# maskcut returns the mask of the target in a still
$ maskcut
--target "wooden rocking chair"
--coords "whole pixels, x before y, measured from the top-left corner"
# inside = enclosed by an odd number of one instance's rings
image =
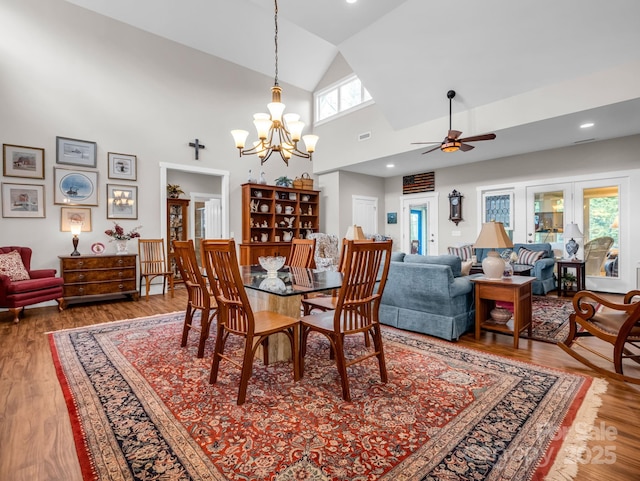
[[[640,364],[640,298],[634,301],[634,297],[640,296],[640,290],[634,290],[626,293],[622,304],[612,302],[590,291],[580,291],[574,297],[573,302],[575,313],[570,315],[570,331],[566,340],[558,344],[563,350],[576,359],[595,370],[607,376],[623,381],[640,384],[640,378],[623,374],[623,360],[628,359]],[[613,357],[595,349],[582,340],[584,336],[594,336],[612,345],[613,349]],[[606,369],[595,364],[576,351],[576,346],[585,349],[605,359],[613,364],[614,370]],[[578,326],[582,327],[586,332],[578,332]],[[603,307],[598,309],[598,304]]]

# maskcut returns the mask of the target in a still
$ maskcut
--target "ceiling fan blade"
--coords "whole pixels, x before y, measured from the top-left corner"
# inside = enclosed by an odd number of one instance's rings
[[[430,142],[412,142],[411,145],[415,145],[432,144],[441,143],[441,141],[432,141]]]
[[[474,146],[468,144],[462,143],[460,145],[460,150],[464,152],[474,149]]]
[[[449,130],[447,137],[448,138],[454,140],[458,138],[461,134],[462,132],[455,130]]]
[[[487,134],[469,137],[461,139],[458,140],[461,142],[470,142],[488,140],[492,140],[496,138],[496,135],[493,133],[489,134]]]
[[[426,154],[434,151],[440,149],[441,145],[437,145],[439,146],[434,147],[431,149],[424,152],[422,152],[422,154]]]

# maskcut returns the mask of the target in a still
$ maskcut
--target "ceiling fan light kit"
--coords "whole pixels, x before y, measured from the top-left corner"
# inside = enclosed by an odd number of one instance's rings
[[[413,145],[426,144],[435,144],[440,143],[440,145],[421,153],[424,154],[429,153],[439,149],[444,152],[455,152],[459,150],[465,152],[473,149],[475,147],[467,143],[486,140],[492,140],[497,137],[494,133],[475,136],[460,139],[459,136],[463,133],[452,129],[452,100],[456,94],[455,90],[450,90],[446,93],[449,100],[450,108],[449,121],[449,130],[447,135],[442,142],[414,142]]]

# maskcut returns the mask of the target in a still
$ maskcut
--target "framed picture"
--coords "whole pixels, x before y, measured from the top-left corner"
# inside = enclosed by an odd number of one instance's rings
[[[68,205],[83,205],[98,206],[98,173],[91,171],[78,171],[54,167],[54,203]]]
[[[138,219],[137,191],[137,186],[111,184],[107,184],[107,219]]]
[[[113,179],[131,180],[133,181],[137,180],[137,159],[135,155],[113,153],[109,152],[108,155],[108,178]]]
[[[97,164],[96,161],[96,142],[60,137],[56,137],[57,157],[56,162],[60,164],[66,164],[70,165],[95,168]]]
[[[91,217],[91,208],[69,207],[61,207],[61,232],[71,232],[71,223],[81,223],[82,225],[81,232],[92,232]]]
[[[20,177],[27,178],[44,179],[44,148],[39,148],[22,146],[7,144],[3,144],[3,175],[9,177]]]
[[[397,213],[395,212],[390,212],[388,213],[387,214],[387,223],[390,224],[397,224]]]
[[[44,185],[2,183],[1,187],[2,195],[2,216],[7,218],[11,217],[20,218],[45,218],[45,200]]]

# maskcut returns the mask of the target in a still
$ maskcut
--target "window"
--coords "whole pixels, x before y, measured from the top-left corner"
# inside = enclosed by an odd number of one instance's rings
[[[373,102],[372,98],[368,91],[364,88],[360,80],[357,76],[353,75],[342,80],[326,88],[319,91],[314,94],[315,108],[315,122],[320,122],[350,111],[366,106]]]
[[[513,192],[509,191],[500,192],[494,191],[492,192],[485,192],[483,195],[483,223],[488,222],[502,222],[509,237],[513,240]]]

